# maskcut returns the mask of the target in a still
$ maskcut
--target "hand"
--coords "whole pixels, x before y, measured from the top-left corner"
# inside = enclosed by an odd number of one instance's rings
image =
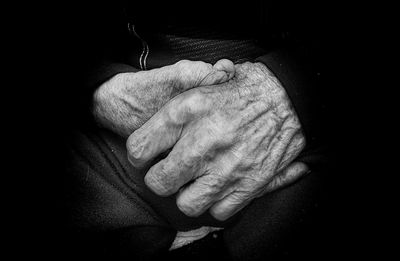
[[[176,95],[189,89],[200,86],[204,86],[222,83],[227,81],[233,77],[235,68],[231,61],[224,59],[217,62],[214,66],[210,64],[199,61],[196,62],[184,60],[180,61],[173,65],[147,71],[142,71],[135,73],[122,73],[115,76],[100,86],[94,94],[93,107],[93,113],[98,123],[104,127],[109,129],[125,137],[129,136],[132,132],[143,124],[167,102]]]
[[[130,136],[127,142],[128,158],[133,165],[139,168],[149,164],[157,155],[173,147],[167,157],[150,168],[145,177],[145,184],[159,196],[167,196],[177,192],[177,205],[187,216],[198,216],[208,209],[217,220],[225,220],[245,206],[254,198],[293,182],[307,171],[307,166],[299,162],[291,163],[305,146],[305,139],[302,133],[300,123],[285,91],[279,82],[264,65],[257,63],[245,63],[237,66],[234,79],[216,86],[205,86],[187,91],[177,96],[168,103],[147,122]]]

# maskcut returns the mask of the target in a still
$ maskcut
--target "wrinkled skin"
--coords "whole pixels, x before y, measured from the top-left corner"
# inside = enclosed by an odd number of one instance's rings
[[[93,102],[93,113],[96,120],[102,127],[109,129],[118,134],[124,137],[128,137],[132,132],[141,126],[152,116],[166,103],[175,96],[189,89],[201,86],[213,85],[225,82],[233,77],[235,68],[232,62],[226,59],[222,59],[213,65],[204,62],[183,60],[172,65],[147,71],[142,71],[134,73],[124,73],[118,74],[100,86],[95,92]]]
[[[127,141],[128,157],[131,163],[138,168],[146,166],[159,154],[173,148],[167,157],[150,168],[145,177],[145,184],[159,196],[167,196],[177,192],[177,205],[187,216],[197,216],[208,210],[216,219],[225,220],[244,207],[255,198],[292,182],[307,172],[307,166],[299,162],[293,162],[305,145],[305,141],[298,118],[283,87],[265,66],[259,63],[243,63],[235,66],[235,77],[229,81],[215,86],[203,86],[186,91],[172,99],[141,127],[131,134]]]

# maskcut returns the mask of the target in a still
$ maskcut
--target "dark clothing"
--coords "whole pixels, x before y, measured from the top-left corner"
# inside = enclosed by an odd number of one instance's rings
[[[320,116],[324,111],[323,99],[318,99],[318,74],[305,59],[304,51],[280,33],[282,28],[273,29],[273,12],[269,12],[267,7],[274,7],[261,1],[239,6],[224,0],[219,5],[210,1],[202,2],[200,6],[184,13],[177,8],[181,3],[169,2],[155,10],[150,4],[141,4],[129,2],[104,5],[98,3],[79,7],[70,14],[76,18],[67,26],[68,46],[74,51],[61,54],[68,66],[75,64],[70,69],[71,77],[65,80],[70,89],[66,95],[65,114],[74,125],[72,133],[67,133],[64,181],[63,210],[70,245],[76,251],[81,250],[91,257],[96,253],[101,257],[118,255],[123,257],[192,256],[196,252],[198,257],[211,257],[215,254],[239,260],[272,257],[283,253],[303,237],[310,239],[314,234],[304,235],[320,202],[321,172],[326,172],[321,152],[323,136]],[[94,126],[89,115],[91,97],[95,88],[114,75],[124,72],[134,72],[168,65],[182,59],[201,60],[212,63],[222,58],[227,58],[237,63],[248,61],[258,61],[264,63],[279,79],[286,90],[300,118],[307,140],[307,148],[299,159],[311,165],[313,173],[291,186],[255,200],[249,206],[226,222],[218,222],[207,213],[198,218],[185,217],[176,207],[174,195],[166,198],[160,198],[148,190],[143,183],[144,172],[136,171],[126,160],[125,141],[117,135]],[[225,227],[215,240],[212,235],[190,246],[168,253],[169,248],[177,232],[194,229],[204,225]]]
[[[224,231],[213,234],[220,239],[215,239],[212,235],[184,248],[199,248],[196,255],[191,251],[179,249],[174,251],[169,255],[180,257],[189,256],[200,258],[208,255],[215,258],[219,255],[236,260],[254,260],[258,258],[272,257],[290,244],[300,243],[287,241],[309,238],[310,234],[300,235],[293,232],[297,230],[301,231],[310,220],[310,214],[319,209],[322,180],[318,169],[291,186],[257,199],[233,218],[225,222],[217,222],[207,213],[198,218],[189,218],[179,211],[175,203],[175,195],[164,198],[154,195],[144,184],[143,177],[145,173],[134,169],[126,158],[125,140],[117,135],[105,130],[90,129],[75,133],[74,141],[69,149],[71,162],[67,170],[69,185],[66,194],[68,202],[72,203],[68,216],[73,225],[71,232],[75,232],[74,237],[83,240],[86,252],[92,254],[100,249],[112,256],[147,258],[167,255],[170,247],[178,230],[183,231],[194,229],[204,225],[211,226],[225,227]],[[218,248],[211,255],[209,246],[218,243]]]
[[[310,146],[322,136],[322,120],[325,113],[325,101],[320,92],[318,84],[321,71],[315,69],[315,64],[319,58],[309,54],[312,43],[303,42],[296,38],[295,33],[290,34],[284,30],[289,26],[286,21],[296,21],[296,26],[301,27],[310,26],[306,22],[304,8],[291,7],[293,14],[282,8],[286,8],[274,2],[255,0],[247,5],[236,5],[227,1],[202,1],[202,4],[185,12],[180,7],[186,6],[184,1],[169,1],[163,4],[157,4],[157,9],[152,2],[123,0],[112,3],[80,6],[72,13],[78,16],[76,26],[69,25],[72,49],[76,52],[68,54],[67,60],[76,60],[72,71],[75,75],[70,85],[76,87],[71,90],[72,98],[81,97],[83,109],[87,108],[94,90],[102,83],[116,74],[124,72],[133,72],[144,69],[150,69],[172,64],[182,59],[201,60],[212,63],[222,58],[227,58],[237,63],[248,61],[261,61],[268,66],[283,84],[298,114]],[[76,82],[85,83],[78,86]]]

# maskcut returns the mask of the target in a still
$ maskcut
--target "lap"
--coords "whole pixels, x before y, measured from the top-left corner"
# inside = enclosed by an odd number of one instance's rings
[[[92,207],[99,211],[98,206],[104,207],[99,210],[112,215],[112,221],[125,223],[130,222],[134,225],[140,225],[143,220],[136,218],[129,221],[120,219],[121,215],[125,217],[132,216],[130,208],[139,213],[146,213],[145,219],[149,219],[150,216],[163,221],[168,225],[180,231],[185,231],[197,228],[204,225],[215,226],[224,226],[230,222],[219,222],[206,213],[197,218],[186,217],[177,207],[175,201],[175,195],[168,197],[159,197],[152,192],[145,186],[143,178],[146,173],[146,169],[135,169],[127,160],[125,143],[124,139],[106,130],[93,129],[91,130],[76,132],[74,140],[70,148],[69,172],[79,180],[77,186],[90,186],[93,188],[85,189],[86,193],[92,193],[90,200],[100,202],[93,202],[87,207]],[[119,205],[120,212],[115,212],[112,208]],[[105,197],[110,204],[108,205],[103,204]]]
[[[232,256],[243,257],[263,254],[264,250],[275,248],[278,242],[294,227],[298,225],[298,221],[306,219],[309,212],[316,208],[316,192],[319,184],[318,177],[312,174],[289,187],[257,199],[237,215],[227,222],[218,222],[207,213],[197,218],[190,218],[180,212],[175,203],[175,195],[163,198],[157,196],[147,189],[143,180],[146,170],[140,170],[133,168],[127,160],[126,153],[125,140],[118,136],[105,130],[94,128],[75,132],[74,137],[69,146],[69,157],[67,167],[67,173],[72,181],[67,189],[69,194],[71,221],[73,225],[96,231],[109,231],[135,227],[152,226],[169,228],[175,231],[184,231],[194,229],[205,225],[226,227],[223,233],[224,242]]]

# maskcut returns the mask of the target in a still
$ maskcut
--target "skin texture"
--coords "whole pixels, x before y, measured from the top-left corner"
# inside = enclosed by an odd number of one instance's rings
[[[199,61],[192,61],[184,60],[180,61],[175,64],[156,69],[134,73],[123,73],[115,76],[100,86],[95,92],[93,102],[93,114],[96,120],[101,126],[111,130],[124,137],[128,137],[132,132],[141,126],[173,97],[189,89],[201,86],[213,85],[225,82],[233,77],[235,68],[231,61],[224,59],[219,61],[214,65]]]
[[[292,162],[305,146],[305,141],[298,118],[284,89],[274,75],[262,63],[246,63],[235,65],[235,76],[227,82],[212,86],[204,86],[188,90],[174,97],[141,127],[130,135],[127,142],[128,158],[133,165],[138,168],[146,167],[158,155],[172,148],[167,157],[150,168],[145,177],[145,184],[159,196],[167,196],[177,193],[177,204],[180,210],[189,216],[197,216],[208,210],[217,220],[225,220],[247,205],[251,200],[292,182],[307,172],[307,166],[299,162]]]

